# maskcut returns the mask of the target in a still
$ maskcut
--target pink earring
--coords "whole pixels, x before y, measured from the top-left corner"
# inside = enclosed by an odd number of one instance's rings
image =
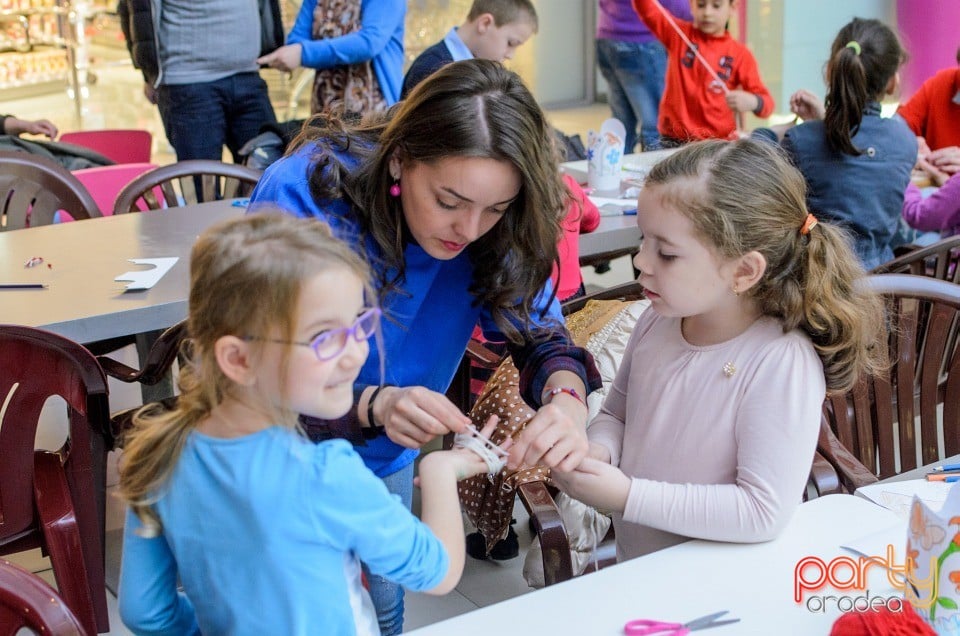
[[[398,179],[389,187],[389,194],[394,197],[398,197],[401,193],[401,188]]]

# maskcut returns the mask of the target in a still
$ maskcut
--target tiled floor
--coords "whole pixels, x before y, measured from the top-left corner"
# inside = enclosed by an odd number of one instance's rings
[[[175,158],[165,138],[156,108],[147,103],[142,94],[142,83],[139,73],[130,67],[125,52],[108,49],[96,49],[97,62],[93,67],[96,79],[84,101],[82,121],[77,121],[73,102],[65,92],[26,99],[4,102],[4,111],[27,119],[46,118],[55,122],[62,131],[104,128],[140,128],[149,130],[154,134],[153,161],[158,164],[171,163]],[[525,511],[519,503],[515,506],[516,528],[521,543],[521,557],[502,565],[468,558],[463,577],[455,591],[441,598],[414,593],[407,596],[406,629],[410,630],[530,591],[522,577],[523,559],[531,540]],[[604,104],[547,112],[552,125],[568,134],[580,133],[585,140],[587,129],[596,129],[610,113]],[[621,258],[614,262],[610,272],[599,276],[590,268],[584,268],[584,278],[589,288],[605,287],[628,281],[632,274],[628,258]],[[288,107],[290,82],[278,75],[268,78],[277,113],[283,119],[289,110],[299,117],[304,114]],[[134,387],[114,382],[111,386],[111,405],[115,410],[139,403],[139,391]],[[9,558],[37,572],[53,585],[54,581],[47,559],[40,557],[38,550]],[[115,499],[109,498],[107,531],[122,528],[123,509]],[[117,617],[115,596],[107,593],[111,612],[111,634],[129,634]],[[55,431],[39,441],[44,447],[59,447],[63,433],[53,424]],[[131,365],[137,363],[132,347],[124,353]],[[118,533],[113,532],[110,539],[117,538]]]

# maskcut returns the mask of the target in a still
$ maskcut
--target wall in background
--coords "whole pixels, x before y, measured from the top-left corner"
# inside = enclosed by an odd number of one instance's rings
[[[892,25],[896,24],[896,0],[765,0],[747,0],[747,42],[758,61],[762,77],[775,99],[778,113],[788,113],[788,99],[796,89],[806,88],[822,98],[825,93],[823,71],[833,39],[840,28],[854,17],[875,18]]]

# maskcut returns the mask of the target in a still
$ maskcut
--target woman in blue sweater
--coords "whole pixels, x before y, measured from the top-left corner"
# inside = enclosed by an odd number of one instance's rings
[[[549,281],[565,206],[565,190],[559,174],[549,128],[543,114],[519,77],[494,61],[468,60],[448,65],[419,85],[381,121],[350,128],[328,118],[307,127],[291,154],[269,167],[253,193],[252,209],[265,202],[299,215],[324,218],[338,235],[364,254],[373,266],[384,312],[382,348],[372,343],[370,355],[359,375],[354,410],[336,423],[307,422],[307,431],[315,437],[333,434],[351,437],[367,465],[409,504],[414,460],[421,445],[447,432],[463,430],[470,421],[445,396],[475,325],[480,324],[488,340],[505,341],[521,373],[522,396],[539,411],[511,450],[510,465],[540,463],[572,470],[587,452],[585,394],[599,386],[599,377],[588,353],[571,343]],[[402,630],[402,589],[372,576],[370,589],[385,635]]]

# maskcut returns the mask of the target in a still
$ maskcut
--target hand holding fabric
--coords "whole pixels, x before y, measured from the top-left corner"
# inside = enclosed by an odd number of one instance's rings
[[[587,454],[588,446],[585,428],[585,421],[587,414],[586,406],[579,400],[567,394],[559,394],[549,403],[541,407],[527,425],[511,449],[507,466],[515,470],[521,466],[533,466],[542,465],[569,471],[576,467]]]

